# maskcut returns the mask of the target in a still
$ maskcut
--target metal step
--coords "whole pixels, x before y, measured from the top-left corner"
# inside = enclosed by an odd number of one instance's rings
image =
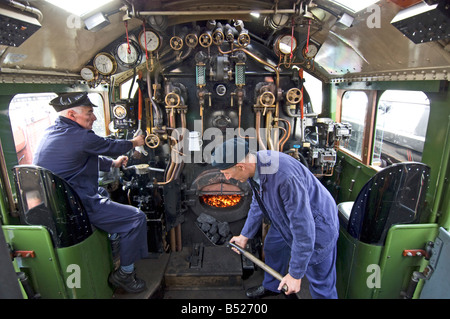
[[[185,247],[181,252],[172,252],[168,263],[164,277],[165,285],[165,289],[181,290],[212,289],[220,287],[222,289],[242,289],[243,285],[242,273],[243,275],[241,256],[233,252],[230,248],[215,246],[204,246],[200,244],[196,244],[189,248]]]

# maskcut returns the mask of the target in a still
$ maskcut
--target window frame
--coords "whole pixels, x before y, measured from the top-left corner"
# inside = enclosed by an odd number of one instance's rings
[[[344,89],[337,89],[337,101],[336,118],[337,122],[342,122],[343,97],[346,92],[353,91],[363,92],[367,94],[368,102],[365,119],[365,124],[363,133],[362,150],[361,159],[355,156],[346,149],[339,145],[339,150],[358,161],[359,161],[368,166],[372,167],[371,162],[373,150],[374,142],[374,131],[375,125],[378,96],[377,91],[373,90]]]

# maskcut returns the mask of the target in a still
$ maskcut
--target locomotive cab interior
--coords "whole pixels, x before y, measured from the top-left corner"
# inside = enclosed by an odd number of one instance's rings
[[[4,278],[13,278],[18,271],[28,277],[28,283],[9,280],[8,287],[19,286],[0,295],[27,298],[175,298],[242,298],[244,287],[260,278],[264,271],[226,246],[228,240],[243,228],[253,195],[248,184],[226,179],[211,163],[211,151],[222,141],[237,136],[245,138],[253,150],[273,150],[291,155],[312,172],[331,193],[339,209],[340,231],[336,269],[339,298],[359,299],[419,298],[423,286],[427,296],[435,297],[433,287],[449,280],[430,280],[445,269],[446,250],[442,248],[443,263],[436,264],[439,251],[432,242],[448,246],[446,236],[450,228],[449,191],[450,115],[448,82],[450,67],[450,7],[446,0],[389,0],[345,2],[340,0],[208,1],[181,0],[147,1],[120,0],[91,2],[85,9],[78,1],[73,8],[63,7],[72,1],[33,1],[7,0],[0,3],[0,105],[1,223],[6,247],[3,253],[10,256],[11,263],[1,271]],[[137,263],[138,273],[147,280],[149,288],[143,293],[131,295],[110,288],[105,278],[115,266],[113,241],[104,232],[92,226],[80,201],[67,182],[45,169],[31,165],[38,140],[58,115],[47,103],[61,92],[86,92],[97,106],[94,133],[109,139],[129,139],[139,134],[145,135],[145,145],[130,150],[128,165],[100,175],[99,184],[112,200],[140,208],[145,213],[150,257]],[[265,222],[247,249],[263,260],[262,244],[269,225]],[[84,274],[80,288],[71,281],[76,271],[70,265],[78,265]],[[299,298],[309,299],[306,279]],[[33,196],[47,210],[29,206]],[[450,298],[448,291],[440,293],[442,298]]]

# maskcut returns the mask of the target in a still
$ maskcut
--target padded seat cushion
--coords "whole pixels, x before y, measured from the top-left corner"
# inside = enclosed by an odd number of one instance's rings
[[[339,222],[341,226],[345,229],[347,229],[349,219],[352,209],[354,202],[352,201],[346,201],[348,202],[344,202],[340,203],[337,205],[338,209]]]

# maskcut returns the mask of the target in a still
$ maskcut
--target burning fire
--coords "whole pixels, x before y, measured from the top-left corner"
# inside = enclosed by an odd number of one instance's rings
[[[242,196],[238,195],[203,195],[202,198],[203,202],[211,206],[223,208],[230,207],[237,205],[240,201]]]

